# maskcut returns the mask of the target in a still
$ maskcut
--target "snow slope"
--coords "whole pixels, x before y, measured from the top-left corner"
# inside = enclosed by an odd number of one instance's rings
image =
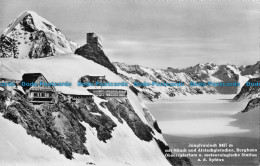
[[[47,146],[43,144],[40,140],[31,136],[27,134],[25,129],[23,127],[3,118],[1,112],[0,114],[0,165],[9,166],[17,165],[22,166],[33,166],[37,165],[48,166],[55,166],[59,165],[68,166],[84,166],[88,162],[92,162],[92,159],[88,156],[82,156],[75,153],[75,159],[72,161],[66,158],[62,155],[55,149]]]

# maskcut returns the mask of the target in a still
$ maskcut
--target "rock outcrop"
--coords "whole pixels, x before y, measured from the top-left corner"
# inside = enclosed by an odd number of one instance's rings
[[[153,131],[148,125],[144,124],[135,112],[127,99],[123,99],[119,98],[118,99],[114,98],[111,99],[110,98],[106,104],[106,105],[109,111],[111,111],[112,115],[116,117],[120,123],[124,123],[124,120],[128,125],[131,129],[132,129],[136,136],[142,140],[147,141],[151,141],[153,138],[152,134],[154,134]]]
[[[75,50],[75,54],[80,55],[85,58],[94,61],[96,63],[101,65],[107,68],[112,71],[112,72],[117,73],[117,70],[115,66],[113,65],[105,54],[103,50],[98,47],[94,47],[89,44],[86,44],[82,46]]]
[[[258,97],[259,97],[260,93],[260,78],[253,78],[248,80],[248,84],[245,84],[242,88],[240,92],[234,97],[234,100],[237,101],[244,99],[252,99]],[[249,84],[250,82],[250,86]],[[258,87],[257,85],[258,83]]]
[[[242,112],[241,110],[242,113],[247,112],[257,107],[260,107],[260,98],[253,98],[255,99],[251,99],[248,103],[246,107]]]

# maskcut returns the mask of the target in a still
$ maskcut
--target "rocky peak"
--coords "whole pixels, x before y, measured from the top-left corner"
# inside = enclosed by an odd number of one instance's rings
[[[117,73],[117,69],[116,68],[110,61],[101,48],[93,46],[89,44],[86,44],[82,46],[75,50],[75,54],[80,55],[85,58],[93,61],[107,68],[112,71],[112,72]]]
[[[234,97],[234,100],[238,101],[244,99],[252,99],[260,96],[259,93],[260,95],[260,86],[247,86],[246,83],[242,88],[240,92]],[[260,78],[252,78],[247,81],[251,83],[252,84],[258,84],[260,85]]]
[[[219,67],[215,64],[211,62],[203,64],[198,64],[194,66],[189,67],[182,70],[183,72],[188,73],[201,75],[206,74],[212,74],[217,71]]]
[[[177,68],[169,67],[168,66],[167,71],[169,71],[173,73],[178,73],[182,72],[182,70]]]
[[[57,27],[47,20],[40,16],[34,12],[30,11],[25,11],[16,18],[7,28],[2,35],[0,42],[1,48],[0,53],[0,57],[10,57],[22,59],[23,58],[39,58],[51,56],[54,56],[58,54],[73,53],[77,46],[77,44],[68,39]],[[5,42],[8,40],[9,42]]]
[[[247,112],[257,107],[260,107],[260,98],[253,98],[255,99],[251,99],[248,103],[246,107],[242,112],[245,113],[243,112]]]
[[[128,72],[126,73],[137,74],[141,76],[148,75],[148,73],[143,70],[139,65],[128,65],[124,63],[115,62],[114,64],[113,62],[114,65],[118,67],[123,71]]]

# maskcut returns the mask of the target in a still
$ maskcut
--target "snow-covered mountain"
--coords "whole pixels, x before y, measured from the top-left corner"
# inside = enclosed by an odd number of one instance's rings
[[[218,82],[233,83],[237,82],[241,84],[241,86],[237,87],[216,87],[216,88],[219,93],[230,94],[234,94],[239,92],[242,87],[247,81],[247,80],[253,76],[249,75],[242,75],[239,69],[234,65],[226,64],[228,65],[217,65],[211,62],[212,63],[200,64],[196,65],[193,67],[189,67],[185,69],[183,69],[183,72],[192,74],[197,76],[207,82]]]
[[[260,97],[260,61],[257,62],[257,63],[253,65],[243,66],[240,67],[241,72],[241,76],[242,75],[252,76],[250,77],[252,78],[247,81],[251,83],[252,84],[245,84],[242,88],[240,92],[234,97],[234,100],[238,101],[241,100],[248,100],[253,99],[259,97]]]
[[[219,67],[215,64],[211,62],[204,64],[198,64],[194,66],[189,67],[182,70],[183,72],[188,73],[195,73],[199,75],[200,77],[205,76],[211,75],[215,73],[217,70],[218,72]]]
[[[243,86],[252,76],[250,75],[242,75],[239,69],[234,65],[220,65],[219,68],[219,70],[215,72],[212,76],[217,78],[221,80],[223,82],[232,83],[237,82],[241,85],[237,87],[236,86],[230,87],[217,87],[217,89],[220,93],[235,94],[239,92]]]
[[[65,93],[87,95],[93,95],[86,88],[76,85],[80,78],[87,75],[94,76],[105,76],[107,81],[112,82],[123,82],[124,80],[118,75],[102,65],[79,55],[73,54],[76,45],[66,38],[57,27],[48,21],[35,13],[30,11],[26,11],[19,16],[16,20],[12,22],[1,37],[1,57],[10,57],[1,59],[1,67],[0,78],[20,82],[24,73],[41,73],[50,82],[71,82],[72,86],[68,87],[60,86],[54,87],[57,91],[58,97],[57,101],[53,104],[44,104],[39,106],[35,106],[30,103],[26,97],[20,86],[16,87],[12,87],[0,88],[0,146],[1,164],[22,166],[35,165],[57,166],[58,165],[81,166],[86,165],[109,166],[150,166],[191,165],[189,158],[169,157],[164,156],[169,153],[169,148],[155,119],[146,107],[134,93],[127,87],[119,87],[127,91],[127,97],[118,97],[106,99],[102,99],[94,95],[93,99],[85,103],[72,103],[62,94]],[[55,56],[59,54],[63,56]]]
[[[254,99],[255,98],[260,97],[260,79],[259,77],[257,78],[253,78],[248,80],[248,84],[245,84],[242,88],[241,90],[234,98],[235,101],[246,100]],[[250,82],[250,86],[249,84]]]
[[[260,70],[260,61],[257,62],[257,63],[253,65],[243,66],[240,67],[241,73],[241,75],[251,75],[251,77],[255,77],[250,79],[249,79],[247,83],[243,86],[240,92],[235,96],[233,100],[235,101],[239,101],[243,100],[248,101],[246,108],[241,112],[244,113],[250,112],[252,114],[256,114],[256,116],[258,116],[257,112],[259,112],[260,108],[260,74],[259,76]]]
[[[25,11],[16,18],[8,27],[4,32],[1,37],[0,43],[1,43],[0,57],[29,58],[39,58],[51,56],[68,53],[74,53],[75,49],[77,48],[77,44],[68,39],[59,29],[50,22],[32,11]]]
[[[113,63],[116,67],[122,78],[128,81],[133,84],[134,82],[138,82],[142,83],[147,82],[156,82],[160,83],[167,82],[179,82],[184,83],[184,86],[179,87],[159,86],[133,87],[139,95],[144,96],[151,99],[159,96],[162,97],[171,97],[177,95],[200,94],[213,94],[218,93],[231,94],[235,94],[240,91],[241,87],[246,83],[248,79],[253,76],[247,75],[242,76],[239,70],[233,65],[217,65],[213,63],[199,64],[188,68],[182,69],[167,68],[167,70],[161,69],[153,69],[144,67],[137,65],[129,65],[122,63],[115,62]],[[210,82],[217,83],[222,82],[229,83],[233,83],[237,82],[240,83],[240,86],[229,87],[197,86],[190,86],[190,82],[201,83],[205,83]]]
[[[160,97],[172,97],[176,95],[196,94],[211,93],[216,93],[215,89],[210,87],[194,87],[188,86],[192,81],[196,80],[196,82],[198,82],[203,81],[199,78],[196,78],[191,75],[187,74],[183,72],[179,73],[173,73],[169,71],[165,70],[157,69],[152,69],[144,67],[137,65],[129,65],[122,63],[118,63],[118,62],[113,64],[117,67],[118,73],[120,73],[121,77],[133,84],[132,89],[136,89],[139,96],[144,97],[150,99]],[[162,83],[166,82],[171,83],[182,83],[186,86],[177,86],[179,85],[173,86],[134,86],[134,82],[141,83],[151,83],[153,82]]]
[[[255,77],[260,77],[260,61],[257,62],[257,63],[253,65],[243,66],[240,67],[241,73],[243,75],[251,75]]]
[[[253,98],[255,99],[251,99],[248,103],[244,110],[243,109],[242,113],[252,111],[250,110],[254,110],[259,111],[260,109],[260,98]]]

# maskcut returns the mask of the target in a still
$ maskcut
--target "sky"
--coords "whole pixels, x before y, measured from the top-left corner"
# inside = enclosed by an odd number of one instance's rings
[[[259,45],[259,7],[260,1],[255,0],[166,0],[0,0],[0,33],[21,13],[26,10],[34,11],[55,25],[69,38],[81,45],[86,44],[86,33],[91,31],[97,33],[101,38],[103,42],[103,49],[112,62],[123,62],[129,64],[137,64],[148,67],[157,68],[165,68],[169,67],[178,68],[182,68],[202,63],[212,62],[218,64],[235,64],[236,66],[254,64],[260,60]]]

